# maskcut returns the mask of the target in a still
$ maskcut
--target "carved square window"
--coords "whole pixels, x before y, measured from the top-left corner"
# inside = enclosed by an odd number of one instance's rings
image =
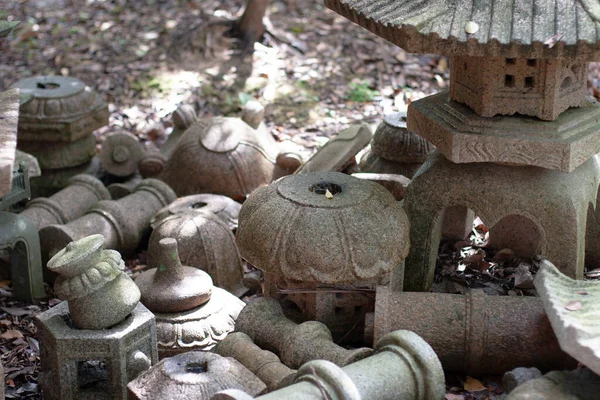
[[[515,85],[515,79],[514,75],[505,75],[504,86],[508,88],[513,88]]]

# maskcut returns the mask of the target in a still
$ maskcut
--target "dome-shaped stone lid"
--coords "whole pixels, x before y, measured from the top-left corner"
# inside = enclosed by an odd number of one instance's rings
[[[164,359],[129,383],[128,387],[130,398],[145,399],[153,399],[186,400],[190,399],[207,400],[219,391],[233,388],[245,391],[255,396],[262,393],[267,389],[265,384],[235,359],[208,352],[192,351]]]
[[[236,118],[215,118],[211,120],[198,120],[187,129],[198,129],[202,130],[200,137],[200,141],[203,147],[213,152],[220,153],[230,152],[236,148],[247,133],[247,131],[254,132],[251,127],[240,119]]]
[[[523,0],[506,1],[494,0],[467,2],[455,0],[325,0],[325,5],[350,20],[393,43],[409,52],[455,55],[542,58],[575,57],[591,60],[600,59],[600,32],[597,28],[600,18],[600,7],[597,0],[543,0],[534,2]]]
[[[269,273],[279,271],[285,278],[298,281],[329,284],[348,283],[379,277],[401,264],[409,250],[408,219],[404,211],[389,192],[380,185],[337,172],[320,172],[285,177],[264,188],[258,189],[249,196],[241,209],[236,240],[242,257],[255,266]]]
[[[181,197],[157,212],[151,221],[153,229],[159,224],[161,220],[171,215],[197,211],[210,212],[216,215],[232,229],[236,228],[238,224],[238,216],[241,208],[241,204],[226,196],[214,194],[198,194]]]
[[[47,266],[50,271],[54,272],[66,277],[72,277],[81,273],[82,269],[89,265],[93,265],[95,260],[100,258],[100,251],[104,242],[104,237],[100,234],[95,234],[69,243],[49,260]]]
[[[210,299],[213,285],[211,277],[204,271],[192,267],[182,266],[177,251],[177,241],[172,238],[164,238],[159,241],[160,248],[156,257],[155,263],[158,267],[144,272],[135,279],[141,293],[141,302],[149,309],[154,312],[167,313],[175,313],[190,310],[205,303]]]

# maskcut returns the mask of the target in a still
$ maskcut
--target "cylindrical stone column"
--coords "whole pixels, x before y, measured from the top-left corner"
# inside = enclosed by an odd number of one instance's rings
[[[73,176],[69,181],[69,185],[60,191],[48,198],[37,198],[30,201],[27,205],[27,208],[19,214],[29,219],[36,226],[38,230],[52,224],[65,224],[85,214],[92,205],[102,200],[110,200],[111,196],[109,192],[100,180],[90,175],[84,174]]]
[[[474,290],[465,295],[457,295],[441,293],[393,292],[387,287],[381,285],[377,290],[375,317],[375,340],[392,331],[399,329],[411,330],[419,335],[432,346],[446,370],[463,372],[474,375],[493,374],[500,374],[521,366],[536,367],[542,370],[562,369],[576,366],[577,362],[560,349],[558,342],[539,298],[533,297],[489,296],[482,291]]]
[[[40,231],[40,239],[43,255],[51,256],[71,242],[93,234],[99,233],[103,235],[105,239],[104,245],[106,249],[114,249],[125,255],[131,255],[138,245],[145,232],[150,228],[150,220],[158,210],[176,199],[176,195],[166,183],[155,179],[146,179],[141,182],[131,194],[118,200],[104,200],[97,203],[83,216],[65,225],[51,225],[44,228]]]
[[[262,349],[255,344],[249,336],[241,332],[233,332],[217,345],[216,353],[225,357],[233,357],[261,379],[267,385],[269,392],[292,384],[297,371],[289,368],[281,363],[280,359],[273,353]]]
[[[236,324],[236,330],[247,334],[256,344],[262,348],[276,353],[284,364],[291,368],[298,368],[308,361],[320,359],[330,361],[339,366],[343,366],[364,358],[372,354],[372,349],[364,348],[348,350],[334,343],[329,329],[322,323],[315,321],[309,321],[298,325],[285,317],[281,307],[276,300],[269,298],[258,298],[249,302],[239,315]]]
[[[433,350],[426,342],[413,332],[400,330],[386,335],[376,344],[376,354],[341,368],[329,362],[322,360],[311,361],[300,368],[294,384],[259,397],[260,400],[310,400],[335,399],[358,400],[365,399],[392,400],[424,400],[443,399],[445,392],[444,375],[441,364]],[[212,396],[213,400],[245,400],[253,398],[240,391],[228,391]]]

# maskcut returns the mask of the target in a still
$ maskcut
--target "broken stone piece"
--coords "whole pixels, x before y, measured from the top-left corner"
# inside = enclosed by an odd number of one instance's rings
[[[253,129],[238,118],[215,117],[210,119],[196,120],[186,131],[174,147],[160,177],[172,187],[179,196],[201,193],[210,193],[226,195],[234,199],[241,199],[259,187],[270,183],[279,173],[276,163],[278,152],[275,140],[269,135],[265,135]]]
[[[12,86],[20,89],[22,93],[32,94],[33,98],[30,102],[24,105],[19,114],[19,140],[38,142],[73,142],[84,137],[91,135],[93,131],[108,124],[109,113],[107,105],[102,101],[99,95],[76,78],[59,76],[36,76],[18,81]]]
[[[52,224],[65,224],[85,214],[92,205],[101,200],[107,200],[111,199],[110,193],[100,180],[90,175],[84,174],[80,174],[75,176],[68,181],[70,185],[48,198],[36,198],[27,203],[27,208],[19,214],[25,217],[34,223],[38,230]]]
[[[127,400],[127,384],[142,372],[158,361],[157,354],[154,315],[139,302],[125,320],[118,324],[101,330],[90,330],[74,329],[69,320],[69,309],[67,302],[63,302],[36,316],[34,320],[37,329],[40,346],[40,358],[41,364],[40,381],[44,399],[53,400],[66,400],[107,398]]]
[[[407,329],[421,336],[435,351],[445,369],[477,376],[485,374],[500,374],[523,365],[534,366],[543,370],[558,369],[574,367],[577,363],[570,356],[561,350],[547,318],[541,300],[534,297],[488,296],[480,290],[471,290],[465,295],[459,295],[440,293],[393,292],[388,286],[378,286],[374,320],[375,340],[392,331],[399,329]]]
[[[174,127],[172,132],[169,135],[166,142],[161,146],[160,152],[168,158],[182,135],[193,123],[196,119],[196,112],[193,106],[188,104],[183,104],[176,109],[172,114],[171,119]]]
[[[226,196],[211,194],[197,194],[179,198],[170,204],[158,211],[152,220],[152,224],[153,228],[164,218],[171,215],[197,211],[207,211],[214,214],[223,220],[229,227],[232,231],[238,227],[238,216],[241,208],[241,204]]]
[[[505,393],[511,393],[515,388],[524,383],[528,381],[533,379],[540,378],[542,375],[539,369],[532,367],[533,368],[518,367],[504,374],[502,382],[502,387]]]
[[[113,250],[103,250],[104,239],[102,235],[96,234],[70,243],[53,257],[48,263],[48,270],[59,274],[54,286],[54,291],[58,298],[68,301],[70,318],[77,328],[95,330],[107,328],[117,324],[124,320],[136,306],[140,299],[140,292],[131,279],[123,272],[124,264],[119,253]]]
[[[266,384],[269,392],[292,384],[297,371],[289,368],[283,364],[275,354],[269,351],[263,350],[255,344],[249,336],[241,332],[232,332],[224,340],[220,342],[216,348],[216,353],[222,356],[235,358],[251,371]]]
[[[208,274],[198,269],[182,265],[177,251],[177,241],[172,238],[164,238],[159,241],[157,250],[154,255],[157,259],[153,260],[157,267],[145,271],[136,278],[135,282],[140,289],[142,303],[154,312],[165,313],[173,313],[186,311],[206,303],[210,298],[212,291],[212,280]]]
[[[17,149],[16,151],[14,164],[13,165],[13,169],[18,169],[19,163],[23,163],[27,166],[28,172],[28,176],[31,178],[41,176],[41,169],[38,162],[36,157],[28,153],[21,151]]]
[[[40,240],[43,254],[52,256],[57,250],[64,248],[68,243],[99,232],[104,236],[106,248],[117,250],[123,254],[131,255],[138,246],[143,235],[147,233],[150,227],[150,220],[156,211],[175,200],[176,196],[168,185],[161,181],[154,179],[146,179],[139,184],[133,193],[118,200],[104,200],[97,203],[84,215],[64,225],[51,225],[40,230]]]
[[[529,380],[516,388],[509,394],[506,400],[544,400],[548,399],[557,400],[596,400],[600,391],[600,377],[585,367],[571,371],[553,371],[539,378],[535,379]]]
[[[206,271],[217,285],[236,295],[241,295],[245,290],[242,283],[243,277],[242,261],[232,232],[223,220],[214,214],[207,211],[189,211],[184,213],[176,214],[163,218],[155,225],[148,244],[148,267],[153,268],[159,267],[159,262],[161,249],[159,243],[161,239],[171,237],[177,240],[181,262],[186,265]]]
[[[3,117],[0,121],[0,198],[11,191],[13,174],[13,165],[15,158],[15,154],[17,138],[17,130],[19,111],[19,89],[13,89],[4,92],[0,92],[0,113]]]
[[[445,392],[444,373],[439,360],[433,350],[422,338],[410,331],[399,330],[382,337],[375,347],[375,354],[341,368],[330,362],[322,360],[309,361],[298,370],[294,384],[256,398],[263,400],[285,399],[290,400],[317,399],[387,399],[410,400],[443,399]],[[236,391],[228,391],[211,398],[215,400],[235,399],[240,400],[253,399],[246,394]]]
[[[372,354],[372,350],[368,348],[362,348],[351,350],[347,350],[332,341],[331,333],[323,323],[312,321],[297,324],[285,317],[281,307],[276,300],[269,298],[257,298],[248,302],[246,306],[239,315],[236,322],[236,331],[242,332],[248,335],[257,345],[266,350],[272,351],[277,354],[285,365],[291,368],[298,368],[308,361],[319,359],[330,361],[337,365],[342,366],[349,364]]]
[[[368,144],[372,136],[370,129],[365,125],[360,125],[356,126],[352,126],[340,132],[332,138],[296,171],[296,174],[304,174],[312,172],[341,171],[349,162],[353,161],[357,153]]]
[[[144,155],[144,151],[137,137],[128,133],[123,132],[110,135],[103,141],[99,156],[102,167],[110,174],[120,177],[126,177],[132,175],[137,171],[138,165]]]
[[[595,316],[600,308],[600,304],[598,300],[600,296],[600,283],[593,281],[574,280],[564,275],[549,261],[543,260],[534,280],[535,287],[541,299],[555,334],[562,349],[597,374],[600,373],[600,324]]]
[[[238,389],[254,395],[258,395],[266,391],[265,384],[235,359],[207,352],[193,351],[164,359],[129,383],[127,387],[130,399],[151,400],[186,400],[190,399],[207,400],[211,398],[213,394],[225,389]]]

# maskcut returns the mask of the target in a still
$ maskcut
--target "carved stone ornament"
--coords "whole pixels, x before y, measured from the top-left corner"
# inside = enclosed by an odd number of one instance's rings
[[[210,350],[233,330],[237,316],[244,306],[243,302],[225,290],[213,287],[211,278],[206,272],[187,266],[182,266],[177,251],[177,241],[172,238],[160,239],[153,255],[153,263],[156,267],[142,273],[134,280],[141,290],[141,302],[156,314],[157,336],[160,358],[193,350]]]
[[[33,99],[20,110],[19,121],[19,140],[53,142],[71,142],[89,135],[95,130],[108,124],[109,109],[97,93],[76,78],[59,76],[38,76],[20,80],[12,86],[18,88],[24,93],[33,95]]]
[[[58,297],[68,301],[70,317],[74,324],[81,329],[104,329],[121,322],[135,307],[139,303],[140,293],[137,287],[129,277],[123,272],[124,264],[119,253],[115,251],[102,249],[104,239],[102,235],[92,235],[68,244],[65,248],[56,254],[48,263],[48,269],[59,274],[54,287],[55,292]]]
[[[407,216],[392,195],[380,185],[336,172],[320,172],[285,177],[252,193],[242,207],[239,218],[239,226],[236,237],[241,254],[251,264],[265,271],[265,278],[281,274],[284,278],[305,282],[316,282],[328,284],[347,283],[381,277],[402,263],[409,250]]]
[[[216,354],[207,352],[192,351],[165,359],[164,359],[134,380],[130,382],[127,386],[130,399],[151,400],[208,400],[218,391],[226,389],[236,389],[245,391],[254,395],[260,394],[266,391],[265,384],[241,364],[232,358],[222,357]]]
[[[138,169],[138,165],[144,154],[142,146],[137,138],[132,134],[121,132],[107,136],[102,145],[99,155],[102,167],[109,173],[115,176],[122,177],[126,177],[135,173]]]
[[[259,187],[270,183],[277,174],[276,163],[278,152],[275,140],[271,137],[260,133],[239,119],[218,117],[210,119],[197,120],[186,131],[176,144],[164,169],[159,177],[169,184],[179,196],[189,195],[197,193],[210,193],[226,195],[234,199],[241,199]]]
[[[157,226],[163,218],[172,215],[198,211],[207,211],[214,214],[223,220],[229,227],[232,231],[238,227],[238,216],[241,208],[241,204],[226,196],[211,194],[197,194],[179,198],[167,206],[158,211],[151,221],[153,228]]]
[[[179,253],[183,264],[206,271],[212,278],[216,285],[238,295],[244,290],[242,285],[243,275],[242,261],[233,234],[227,225],[217,216],[207,211],[189,211],[184,213],[172,215],[162,219],[155,225],[148,244],[148,266],[152,268],[159,267],[159,262],[161,249],[159,243],[161,239],[169,237],[175,238],[178,243]]]

